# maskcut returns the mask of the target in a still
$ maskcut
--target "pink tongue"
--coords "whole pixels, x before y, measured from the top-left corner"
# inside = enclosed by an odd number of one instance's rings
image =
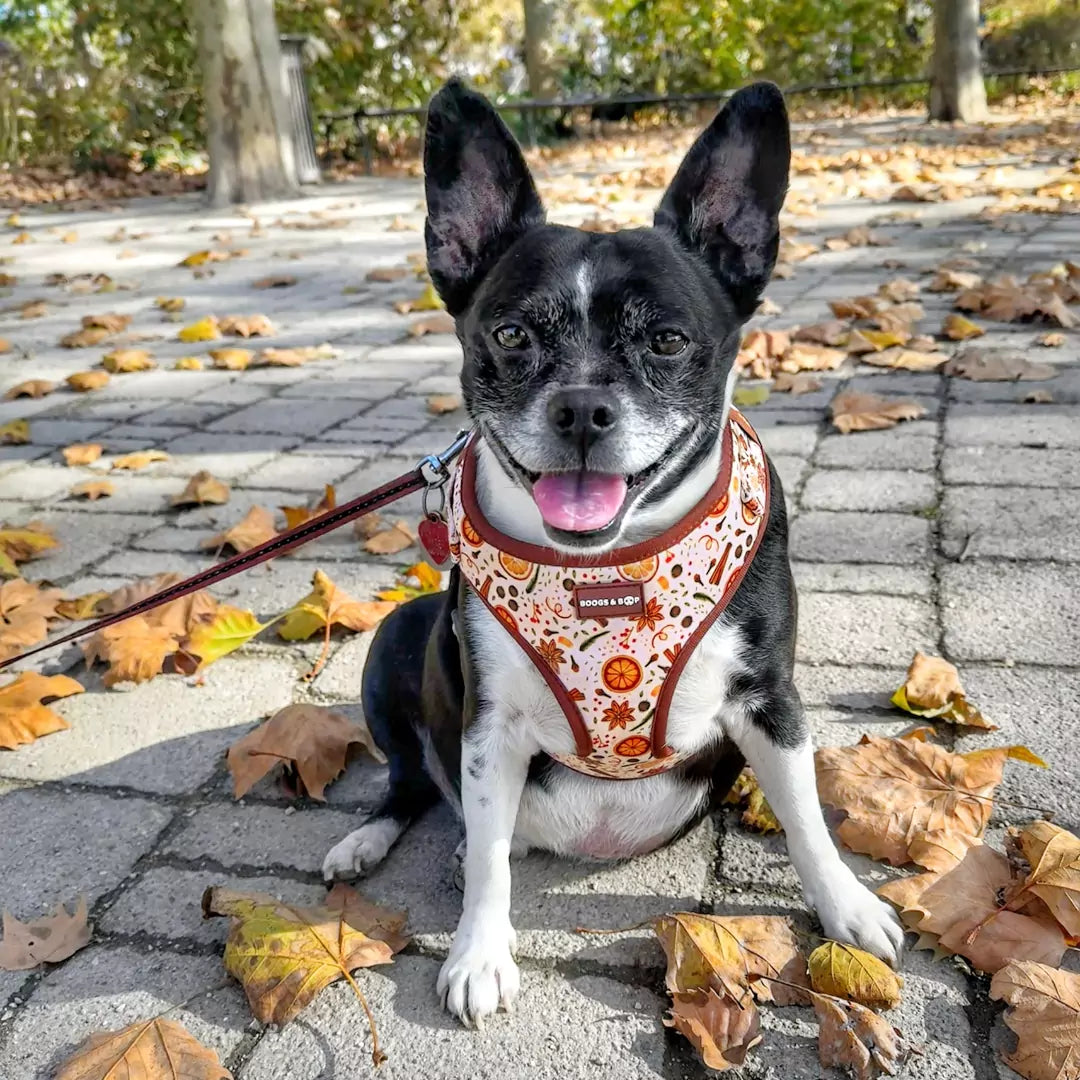
[[[580,472],[542,475],[533,485],[533,496],[545,522],[553,527],[569,531],[594,531],[604,528],[616,517],[626,497],[627,485],[622,475]]]

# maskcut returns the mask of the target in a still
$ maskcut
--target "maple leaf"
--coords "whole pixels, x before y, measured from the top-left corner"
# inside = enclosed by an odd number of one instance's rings
[[[970,346],[956,352],[944,369],[946,374],[975,381],[994,381],[1043,380],[1054,378],[1059,371],[1050,365],[1030,361],[1020,352],[1006,348],[982,348]]]
[[[965,957],[979,970],[993,973],[1014,958],[1059,963],[1068,944],[1059,926],[1048,913],[1030,914],[1010,910],[1000,902],[1003,896],[1015,891],[1018,883],[1005,856],[978,842],[973,843],[954,866],[942,872],[921,874],[893,881],[880,888],[877,893],[898,907],[905,925],[923,935],[916,947],[936,947]]]
[[[23,396],[34,398],[40,398],[50,393],[56,388],[56,384],[47,380],[39,379],[32,379],[19,383],[7,390],[3,396],[3,400],[13,400]]]
[[[900,1032],[884,1018],[863,1005],[834,996],[811,992],[810,997],[819,1022],[819,1060],[825,1067],[847,1067],[857,1080],[868,1080],[881,1075],[895,1076],[910,1052],[903,1042]]]
[[[778,365],[780,370],[793,373],[803,370],[831,370],[840,366],[846,358],[845,353],[839,349],[804,341],[795,341],[785,352]]]
[[[830,406],[833,426],[845,434],[856,431],[883,429],[894,427],[901,420],[916,419],[926,414],[925,407],[913,400],[849,391],[845,391],[835,397]]]
[[[169,627],[154,624],[144,615],[137,615],[99,631],[81,646],[88,668],[99,659],[110,665],[102,680],[108,688],[119,682],[140,683],[151,679],[161,672],[165,659],[177,650],[179,642],[177,637]]]
[[[57,616],[74,621],[80,621],[92,618],[98,614],[98,605],[110,595],[107,591],[100,590],[84,594],[69,600],[62,600],[57,603],[56,610]]]
[[[209,354],[213,361],[216,368],[228,370],[245,370],[250,364],[254,357],[254,353],[248,349],[236,347],[228,347],[209,350]]]
[[[179,330],[177,334],[178,340],[185,343],[193,343],[214,340],[221,337],[221,332],[217,318],[213,315],[209,315]]]
[[[808,372],[789,373],[781,371],[777,373],[773,386],[773,390],[779,392],[790,392],[794,397],[822,389],[823,384],[820,378]]]
[[[915,371],[928,371],[937,369],[948,360],[948,356],[943,353],[900,347],[892,347],[877,353],[861,356],[860,361],[876,366]]]
[[[820,798],[824,803],[848,814],[837,830],[837,837],[850,849],[902,866],[912,860],[911,841],[919,834],[941,828],[976,838],[981,836],[990,818],[993,791],[1000,782],[1005,761],[1010,757],[1041,765],[1045,764],[1021,746],[1002,747],[959,755],[917,738],[887,739],[864,735],[858,745],[820,748],[815,755]]]
[[[102,360],[102,366],[108,373],[131,373],[155,369],[157,365],[147,350],[135,348],[122,348],[113,350],[105,355]]]
[[[265,315],[259,314],[245,316],[232,315],[223,317],[219,323],[221,333],[245,337],[258,336],[271,336],[277,332],[272,323]]]
[[[708,1068],[719,1071],[743,1065],[748,1052],[761,1041],[759,1011],[752,1000],[740,1003],[728,996],[709,990],[674,994],[669,1015],[663,1018],[664,1025],[675,1029],[690,1041]]]
[[[849,335],[845,347],[850,354],[859,355],[878,352],[891,347],[905,344],[911,337],[910,329],[888,331],[855,329]]]
[[[837,319],[799,327],[794,331],[793,340],[831,346],[845,345],[850,330],[847,323]]]
[[[173,506],[212,504],[222,504],[228,501],[230,494],[229,486],[205,470],[201,470],[191,477],[183,491],[171,497],[170,502]]]
[[[285,1024],[295,1017],[323,988],[344,977],[365,1008],[372,1033],[374,1064],[379,1065],[385,1058],[379,1048],[374,1023],[366,1003],[351,973],[359,968],[388,963],[410,940],[403,932],[407,915],[371,904],[349,886],[338,883],[320,907],[290,906],[271,896],[257,893],[247,894],[216,886],[205,891],[202,902],[204,917],[232,916],[224,954],[225,969],[242,984],[255,1017],[262,1023]]]
[[[88,912],[85,897],[80,897],[73,914],[69,914],[63,904],[59,905],[54,914],[31,923],[20,922],[5,910],[3,914],[3,938],[0,942],[0,970],[13,971],[29,970],[45,963],[60,963],[90,943],[92,929],[87,923]]]
[[[326,707],[310,704],[294,704],[281,709],[265,722],[232,745],[227,753],[227,763],[234,780],[234,796],[239,799],[249,792],[254,785],[278,765],[294,770],[298,779],[298,793],[325,802],[325,787],[343,772],[347,764],[351,747],[360,746],[381,765],[387,762],[367,728]]]
[[[24,419],[16,419],[0,425],[0,444],[10,444],[14,445],[25,444],[30,441],[30,429],[28,421]]]
[[[95,371],[76,372],[66,378],[66,382],[69,387],[77,392],[86,392],[102,388],[110,382],[110,376],[106,370]]]
[[[286,519],[286,528],[290,530],[335,507],[336,503],[336,494],[334,486],[329,484],[325,486],[323,496],[313,508],[304,507],[284,506],[279,507]]]
[[[929,656],[917,651],[909,667],[905,683],[895,691],[890,700],[893,705],[914,715],[930,718],[941,718],[951,723],[989,730],[998,730],[982,714],[978,708],[966,700],[956,667],[941,657]]]
[[[1071,938],[1080,938],[1080,838],[1068,831],[1048,821],[1036,821],[1025,827],[1018,836],[1019,847],[1031,869],[1021,888],[1010,897],[1006,907],[1011,910],[1019,910],[1031,895],[1037,896],[1046,906],[1059,924]]]
[[[176,666],[187,674],[204,668],[216,660],[238,649],[271,624],[258,622],[252,612],[227,605],[219,605],[209,618],[199,620],[195,622],[181,648],[182,653],[199,660],[194,666],[186,664]]]
[[[406,520],[400,519],[389,528],[371,535],[363,543],[364,550],[370,553],[383,555],[396,554],[411,546],[415,541],[415,537]]]
[[[231,546],[238,554],[247,551],[273,538],[277,533],[271,512],[263,507],[254,505],[242,520],[228,529],[202,542],[200,546],[204,550],[220,550],[226,546]]]
[[[329,358],[339,355],[337,350],[327,342],[316,346],[307,346],[288,348],[265,347],[259,354],[259,359],[269,365],[274,366],[299,366],[310,361]]]
[[[59,546],[59,543],[48,529],[35,521],[21,528],[0,527],[0,576],[18,577],[16,564],[36,557],[46,551]]]
[[[84,497],[90,501],[95,501],[102,497],[111,497],[115,492],[115,487],[111,482],[104,480],[84,481],[72,487],[69,494],[74,497]]]
[[[109,330],[99,327],[84,328],[70,333],[60,339],[59,345],[68,348],[82,348],[96,346],[107,340],[113,335]]]
[[[20,648],[38,643],[46,637],[48,619],[58,617],[58,605],[63,592],[59,589],[46,589],[18,578],[0,584],[0,661],[18,655]]]
[[[1019,1036],[1016,1050],[1003,1056],[1005,1063],[1028,1080],[1070,1080],[1080,1075],[1080,975],[1030,961],[1017,960],[1009,963],[994,975],[990,988],[990,999],[1004,1001],[1010,1006],[1005,1013],[1005,1024]]]
[[[32,672],[22,672],[12,682],[0,687],[0,748],[12,750],[18,746],[32,742],[38,738],[71,727],[65,720],[46,706],[43,702],[83,692],[84,688],[75,680],[63,675],[45,676]]]
[[[782,827],[771,808],[751,768],[746,766],[736,779],[730,791],[723,801],[728,804],[744,806],[741,822],[746,828],[766,834],[783,832]]]
[[[222,1066],[216,1052],[202,1045],[180,1023],[156,1017],[148,1021],[134,1023],[116,1032],[97,1032],[91,1035],[59,1069],[53,1080],[112,1080],[113,1076],[127,1080],[233,1080],[233,1074]]]
[[[852,946],[833,941],[827,941],[809,954],[807,965],[813,990],[822,994],[843,998],[869,1007],[888,1009],[896,1007],[900,1001],[902,981],[891,968],[878,958]]]

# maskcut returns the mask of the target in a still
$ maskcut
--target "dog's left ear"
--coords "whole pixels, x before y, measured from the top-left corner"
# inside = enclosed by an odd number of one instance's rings
[[[424,143],[424,161],[427,216],[425,227],[428,271],[450,314],[456,316],[465,309],[474,291],[500,256],[528,229],[544,222],[544,211],[521,150],[496,111],[483,96],[467,88],[460,80],[453,79],[436,94],[429,105]]]
[[[655,226],[673,232],[685,247],[702,255],[733,299],[739,315],[750,317],[775,265],[779,242],[779,213],[787,191],[791,136],[782,92],[772,83],[760,82],[736,92],[688,152],[655,213]]]

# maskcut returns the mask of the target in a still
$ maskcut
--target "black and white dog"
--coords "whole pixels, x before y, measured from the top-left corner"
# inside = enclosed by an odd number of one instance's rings
[[[785,103],[775,86],[763,82],[736,93],[690,150],[660,204],[653,227],[602,235],[549,224],[517,143],[486,100],[454,81],[430,105],[425,144],[428,267],[463,343],[463,395],[475,432],[471,449],[475,504],[496,535],[584,568],[603,571],[607,553],[644,548],[694,514],[724,472],[739,334],[769,280],[778,249],[778,216],[787,190],[790,146]],[[760,466],[771,487],[752,559],[686,659],[667,713],[664,750],[677,764],[620,782],[571,767],[581,748],[550,677],[496,615],[489,598],[455,567],[448,592],[420,598],[395,611],[379,628],[365,669],[363,699],[368,723],[390,762],[390,791],[381,809],[325,856],[325,877],[352,877],[376,866],[411,822],[443,796],[460,811],[465,826],[463,914],[437,985],[447,1008],[468,1025],[511,1004],[520,986],[510,912],[510,856],[533,847],[565,855],[617,858],[658,847],[682,835],[721,801],[746,759],[785,830],[789,854],[826,934],[896,962],[904,937],[892,910],[861,885],[837,855],[818,804],[810,737],[792,677],[797,603],[787,555],[787,523],[779,482],[771,466]],[[609,711],[613,729],[627,715]]]

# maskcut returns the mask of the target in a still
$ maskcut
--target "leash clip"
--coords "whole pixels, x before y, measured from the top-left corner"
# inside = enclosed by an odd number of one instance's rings
[[[468,440],[470,433],[469,429],[460,429],[452,444],[440,453],[426,456],[419,463],[417,468],[429,488],[442,488],[450,479],[449,465],[458,457],[463,450]]]
[[[449,447],[440,454],[428,456],[421,460],[417,468],[426,485],[422,492],[422,519],[417,527],[418,538],[431,563],[440,570],[445,569],[451,564],[450,534],[446,516],[447,499],[446,486],[450,478],[449,466],[464,448],[469,437],[469,431],[463,428]],[[436,510],[429,507],[429,499],[433,492],[438,494],[438,502]]]

